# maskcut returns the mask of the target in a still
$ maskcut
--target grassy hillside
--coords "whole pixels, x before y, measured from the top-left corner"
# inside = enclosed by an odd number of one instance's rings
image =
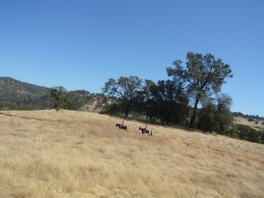
[[[51,96],[50,91],[51,88],[44,87],[24,82],[19,81],[9,77],[0,77],[0,102],[6,109],[11,110],[41,110],[45,109],[54,108],[55,99]],[[81,110],[98,112],[101,108],[104,103],[104,96],[101,94],[91,93],[87,91],[83,90],[77,90],[68,92],[66,89],[65,95],[67,99],[67,109],[76,110]]]
[[[264,131],[264,125],[262,124],[264,121],[263,119],[258,119],[257,121],[259,122],[252,121],[248,121],[248,119],[240,116],[236,117],[234,117],[234,122],[235,124],[239,124],[246,125],[258,131]]]
[[[39,86],[24,82],[19,81],[9,77],[0,77],[0,103],[2,103],[6,108],[11,109],[35,110],[50,108],[51,106],[50,96],[49,92],[49,88],[43,87],[44,86]]]
[[[0,111],[0,197],[25,197],[29,198],[41,197],[45,198],[72,197],[159,197],[182,197],[198,197],[202,198],[211,197],[264,197],[264,145],[238,140],[216,135],[193,132],[189,132],[174,128],[154,125],[149,126],[153,131],[153,136],[141,135],[138,127],[145,124],[134,121],[124,120],[128,127],[128,131],[121,130],[115,127],[115,123],[121,123],[119,119],[95,113],[71,111],[40,110],[42,111]]]

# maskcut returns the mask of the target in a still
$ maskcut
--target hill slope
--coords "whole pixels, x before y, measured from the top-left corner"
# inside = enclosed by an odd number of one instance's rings
[[[257,120],[257,122],[255,121],[248,121],[248,119],[240,116],[236,116],[235,118],[234,116],[234,123],[236,124],[240,124],[248,126],[258,131],[264,131],[264,125],[262,124],[264,121],[264,119],[262,118]]]
[[[19,81],[12,78],[6,77],[0,77],[0,101],[7,109],[16,110],[37,110],[46,109],[54,107],[54,98],[51,97],[49,90],[50,88],[45,87],[31,84],[24,82]],[[77,90],[68,92],[65,88],[66,92],[65,94],[67,98],[67,109],[87,111],[99,112],[104,104],[104,95],[95,93],[91,93],[87,91],[83,90]]]
[[[19,81],[12,78],[6,77],[0,77],[0,103],[5,104],[3,105],[9,109],[26,109],[30,110],[45,109],[50,107],[51,106],[49,93],[48,90],[50,89],[42,86],[39,86],[24,82]]]
[[[0,178],[0,197],[92,197],[171,197],[175,198],[194,197],[206,198],[233,197],[262,197],[264,193],[263,183],[264,179],[264,145],[238,140],[216,135],[185,131],[171,127],[167,127],[155,125],[148,125],[153,131],[153,136],[142,135],[137,128],[145,123],[128,120],[124,122],[128,127],[128,131],[117,129],[115,124],[122,121],[114,117],[94,113],[75,111],[67,111],[43,110],[41,111],[0,111]]]

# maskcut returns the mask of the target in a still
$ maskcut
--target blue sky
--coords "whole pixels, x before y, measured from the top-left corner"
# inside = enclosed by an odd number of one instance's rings
[[[246,114],[264,116],[264,67],[263,63],[264,53],[264,0],[258,0],[53,0],[0,0],[0,76],[8,76],[24,82],[47,87],[64,86],[68,91],[84,89],[93,93],[101,93],[101,89],[110,77],[116,79],[122,77],[137,76],[143,80],[148,79],[155,82],[168,79],[166,71],[167,67],[172,66],[172,61],[180,59],[185,64],[187,52],[191,52],[204,54],[211,53],[217,58],[221,58],[223,62],[229,64],[234,74],[233,78],[227,79],[227,83],[222,85],[222,93],[229,94],[233,100],[232,111]]]

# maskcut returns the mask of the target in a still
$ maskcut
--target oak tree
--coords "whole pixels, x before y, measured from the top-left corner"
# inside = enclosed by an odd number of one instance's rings
[[[182,62],[181,60],[177,60],[173,62],[173,67],[169,67],[165,69],[167,69],[167,73],[169,77],[178,78],[182,78],[186,83],[187,88],[188,92],[194,103],[191,117],[189,127],[194,129],[194,122],[195,122],[198,105],[202,98],[206,96],[206,97],[212,95],[213,93],[217,93],[221,91],[221,86],[225,83],[225,79],[228,77],[232,78],[233,76],[231,68],[228,64],[223,63],[221,59],[216,59],[212,54],[208,53],[204,55],[199,53],[187,52],[187,58],[186,67],[181,66]]]
[[[140,79],[136,76],[124,77],[120,76],[119,79],[115,80],[116,79],[111,78],[106,82],[104,87],[102,89],[103,93],[107,96],[109,97],[113,97],[117,99],[117,103],[113,104],[118,110],[125,113],[125,117],[128,117],[128,115],[134,103],[138,98],[138,92],[142,90],[142,79]]]

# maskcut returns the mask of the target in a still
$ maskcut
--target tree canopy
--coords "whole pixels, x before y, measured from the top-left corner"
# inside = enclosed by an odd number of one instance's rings
[[[135,101],[137,100],[138,96],[138,91],[141,91],[142,87],[142,79],[140,79],[136,76],[124,77],[121,76],[118,80],[111,78],[106,82],[104,87],[102,89],[104,94],[105,94],[109,97],[116,97],[118,101],[116,108],[120,109],[124,112],[126,117],[127,117]]]
[[[229,77],[232,78],[233,76],[231,68],[228,64],[223,63],[221,59],[217,59],[212,55],[208,53],[205,56],[199,53],[187,52],[187,58],[186,67],[181,66],[182,62],[181,60],[177,60],[173,62],[173,67],[169,67],[165,69],[167,69],[167,73],[169,77],[173,77],[174,79],[179,78],[183,79],[186,83],[186,86],[188,93],[193,100],[194,105],[189,127],[194,129],[194,124],[196,116],[197,108],[199,103],[203,97],[207,97],[213,94],[213,93],[217,93],[221,91],[221,87],[224,82],[225,84],[225,79]]]

